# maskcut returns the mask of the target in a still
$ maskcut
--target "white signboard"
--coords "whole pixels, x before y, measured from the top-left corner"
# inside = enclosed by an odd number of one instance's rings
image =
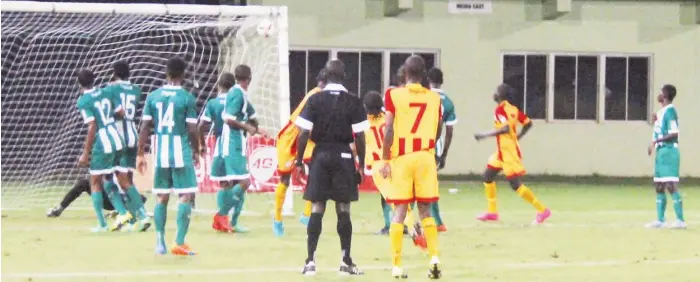
[[[448,9],[449,13],[454,14],[460,14],[464,13],[469,14],[492,14],[492,0],[483,0],[479,1],[475,0],[450,0],[448,5]]]

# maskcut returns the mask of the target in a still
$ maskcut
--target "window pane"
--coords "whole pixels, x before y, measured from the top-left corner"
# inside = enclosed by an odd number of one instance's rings
[[[316,78],[318,74],[325,66],[325,65],[329,59],[329,51],[309,51],[308,54],[307,82],[307,92],[316,87],[317,83]]]
[[[649,59],[645,57],[630,57],[629,60],[628,96],[628,120],[647,120],[648,112],[648,99],[650,95],[649,90]]]
[[[598,58],[594,56],[578,56],[577,81],[576,85],[577,89],[577,101],[576,105],[577,109],[576,116],[576,120],[595,120],[597,111],[597,93],[598,83],[597,79],[598,69]]]
[[[306,51],[290,51],[289,56],[289,63],[290,105],[290,111],[293,111],[303,98],[306,92],[306,80],[307,82],[306,73],[307,73],[306,66]]]
[[[626,87],[627,65],[627,59],[623,57],[606,57],[606,68],[605,72],[606,82],[606,87],[605,120],[625,120]]]
[[[575,104],[576,103],[575,94],[576,56],[556,56],[554,64],[554,119],[575,119]]]
[[[349,92],[354,94],[358,93],[359,73],[359,52],[337,52],[337,58],[344,63],[345,67],[345,80],[343,84],[348,90]]]
[[[400,66],[404,64],[405,60],[412,54],[410,53],[391,53],[390,56],[390,70],[389,68],[390,74],[390,85],[395,86],[399,85],[398,84],[396,75],[398,70]]]
[[[366,92],[373,90],[378,91],[383,94],[382,83],[383,76],[382,73],[382,53],[376,52],[362,52],[361,55],[360,92],[359,94],[361,98]]]
[[[436,67],[435,62],[435,54],[433,53],[417,53],[422,57],[423,57],[425,61],[426,73],[427,75],[427,71],[434,67]],[[429,88],[429,83],[427,77],[423,80],[422,84],[427,88]]]
[[[525,63],[525,57],[521,55],[504,55],[502,68],[503,72],[503,83],[507,84],[514,90],[513,97],[511,97],[511,103],[523,110],[523,104],[525,92],[525,81],[524,77]]]
[[[547,78],[547,57],[544,55],[527,55],[526,87],[525,92],[525,106],[523,110],[530,118],[537,119],[546,119],[546,98],[547,86],[546,82]]]

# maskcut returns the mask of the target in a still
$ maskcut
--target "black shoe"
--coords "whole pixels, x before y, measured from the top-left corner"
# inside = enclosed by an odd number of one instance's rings
[[[442,278],[441,277],[441,270],[438,263],[434,263],[430,265],[428,276],[429,278],[430,279],[434,280]]]
[[[302,274],[306,276],[315,276],[316,274],[316,266],[314,261],[310,261],[308,262],[307,262],[302,271]]]
[[[403,234],[406,235],[410,234],[409,233],[408,227],[405,225],[404,226]]]
[[[414,229],[416,233],[416,234],[421,235],[423,234],[422,225],[421,227],[420,223],[416,222],[414,225]]]
[[[381,230],[376,233],[376,235],[388,235],[389,233],[389,228],[387,227],[383,227]]]
[[[46,216],[50,218],[53,218],[58,217],[62,214],[63,208],[59,207],[61,206],[57,206],[52,208],[47,212]]]
[[[344,275],[363,275],[364,273],[363,271],[359,270],[357,266],[353,263],[347,264],[345,262],[341,262],[341,264],[339,270],[339,274]]]

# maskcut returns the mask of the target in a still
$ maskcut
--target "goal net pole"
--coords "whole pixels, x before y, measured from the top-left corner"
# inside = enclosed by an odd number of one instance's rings
[[[126,59],[132,66],[132,81],[148,93],[165,84],[165,61],[172,56],[182,56],[188,63],[189,87],[202,107],[207,99],[216,95],[216,83],[219,73],[232,70],[235,65],[245,63],[252,67],[254,78],[249,90],[252,103],[257,107],[260,124],[270,132],[276,132],[289,120],[288,11],[286,7],[250,6],[222,6],[163,4],[58,3],[23,1],[1,1],[0,5],[2,16],[2,113],[2,181],[2,208],[44,208],[56,203],[75,181],[87,177],[86,171],[75,167],[75,159],[80,151],[85,133],[74,104],[79,95],[74,76],[75,69],[90,68],[98,75],[97,84],[103,86],[107,81],[112,62]],[[268,37],[257,34],[257,25],[264,20],[273,22],[274,33]],[[291,212],[292,197],[285,204],[285,213]]]

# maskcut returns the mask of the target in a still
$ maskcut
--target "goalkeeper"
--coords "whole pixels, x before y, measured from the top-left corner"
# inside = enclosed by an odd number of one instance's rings
[[[74,185],[66,194],[58,205],[52,208],[47,212],[46,217],[52,218],[59,217],[65,209],[69,207],[72,203],[84,193],[91,195],[90,183],[88,179],[82,179],[77,181]],[[110,200],[115,196],[119,195],[118,189],[109,189],[111,190],[106,192],[109,194],[109,198],[104,198],[103,203],[104,210],[110,211],[114,211],[114,207]],[[145,203],[147,199],[144,195],[140,194],[141,198],[144,203]],[[122,197],[128,197],[127,195],[121,194]],[[112,186],[106,185],[103,187],[114,187]],[[125,198],[125,202],[127,201]]]

